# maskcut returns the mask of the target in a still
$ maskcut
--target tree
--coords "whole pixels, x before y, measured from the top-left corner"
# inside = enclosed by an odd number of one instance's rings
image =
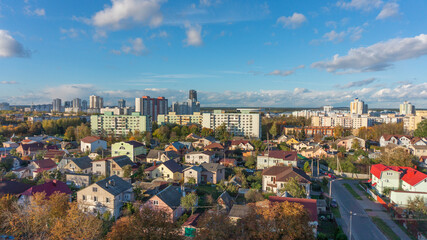
[[[304,164],[304,168],[303,166],[304,172],[309,173],[311,172],[310,164],[307,160]]]
[[[269,131],[269,132],[271,135],[273,139],[277,136],[278,132],[277,124],[274,122],[273,123]]]
[[[246,201],[250,203],[255,202],[261,201],[265,199],[264,198],[262,194],[257,191],[253,189],[251,189],[247,192],[246,192],[244,196],[245,196]]]
[[[305,187],[300,184],[297,177],[293,178],[289,178],[288,182],[284,184],[284,187],[279,190],[283,192],[285,191],[292,195],[293,197],[298,198],[304,198],[307,196],[306,192]]]
[[[76,131],[75,127],[71,126],[69,126],[66,130],[64,136],[65,139],[71,141],[72,141],[76,139],[75,135],[75,131]]]
[[[361,148],[359,140],[354,138],[352,141],[352,146],[350,147],[354,150],[357,150]]]
[[[190,193],[181,198],[181,206],[182,206],[187,210],[191,210],[192,214],[194,213],[194,210],[197,203],[198,199],[197,195],[194,193]]]
[[[123,177],[128,178],[131,176],[132,172],[132,167],[131,165],[127,165],[122,168],[124,172],[123,173]]]
[[[179,230],[173,222],[166,220],[170,219],[170,215],[159,209],[152,209],[148,207],[140,205],[136,203],[133,208],[140,209],[131,215],[121,218],[115,222],[107,236],[107,239],[112,240],[116,240],[151,239],[159,240],[163,239],[167,240],[178,239],[183,239],[179,233]]]
[[[337,139],[342,137],[343,136],[344,128],[342,126],[338,125],[334,127],[334,138]]]
[[[423,215],[427,215],[427,208],[426,203],[424,199],[424,197],[418,196],[417,196],[413,199],[409,198],[407,208],[412,211],[419,214]]]
[[[393,166],[413,167],[412,159],[414,158],[414,157],[404,149],[400,148],[396,148],[389,152],[383,152],[381,155],[380,160],[384,165],[391,166]]]
[[[81,141],[79,140],[85,137],[90,136],[91,134],[90,128],[86,125],[82,123],[82,124],[75,129],[75,137],[77,141]]]
[[[427,119],[426,119],[422,121],[417,125],[417,128],[414,132],[414,136],[419,137],[427,137]]]
[[[254,169],[256,166],[257,162],[257,158],[254,156],[250,156],[246,159],[245,166],[246,167],[252,169]]]
[[[237,231],[238,226],[232,223],[228,217],[224,214],[212,211],[207,211],[202,217],[198,225],[199,231],[197,231],[195,239],[199,240],[203,239],[207,239],[211,240],[216,239],[243,239],[244,236]]]

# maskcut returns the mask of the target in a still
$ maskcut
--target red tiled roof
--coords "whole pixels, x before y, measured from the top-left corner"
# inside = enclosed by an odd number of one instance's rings
[[[81,138],[81,142],[90,143],[92,143],[98,140],[100,140],[100,137],[96,136],[88,136],[86,137],[82,139]]]
[[[384,171],[390,171],[388,170],[396,171],[401,173],[401,179],[412,186],[414,186],[420,182],[421,181],[427,178],[427,175],[421,172],[409,167],[388,166],[386,166],[382,164],[376,164],[371,166],[371,172],[376,178],[381,178],[381,173]]]
[[[297,152],[295,151],[287,151],[277,150],[273,150],[268,153],[268,157],[281,159],[286,160],[292,160],[296,161],[297,159]]]
[[[33,162],[39,166],[39,168],[48,168],[50,169],[57,166],[55,162],[53,160],[49,159],[45,159],[41,160],[37,160]]]
[[[294,198],[284,197],[274,196],[270,196],[269,199],[269,201],[274,202],[285,202],[285,201],[289,202],[298,203],[302,205],[308,211],[310,218],[311,221],[318,221],[317,208],[317,200],[315,199]]]
[[[213,149],[217,148],[220,149],[224,149],[224,148],[221,144],[217,143],[214,143],[210,144],[204,147],[205,151],[207,149]]]
[[[25,195],[30,196],[38,192],[44,192],[46,193],[46,197],[48,197],[54,193],[55,192],[65,193],[68,194],[72,194],[72,192],[68,186],[63,182],[55,180],[51,180],[53,181],[47,182],[45,183],[40,185],[34,186],[28,189],[23,193],[21,194]]]
[[[247,140],[233,140],[232,142],[231,140],[231,145],[239,145],[241,143],[246,144],[250,142]]]
[[[155,170],[158,166],[161,166],[159,165],[154,165],[150,167],[145,169],[144,171],[148,171],[147,172]]]

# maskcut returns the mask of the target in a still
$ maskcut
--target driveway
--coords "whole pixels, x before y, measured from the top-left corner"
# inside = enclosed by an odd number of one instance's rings
[[[383,234],[372,221],[361,205],[359,200],[355,199],[342,184],[348,181],[347,180],[337,179],[332,184],[332,197],[336,199],[340,209],[341,217],[338,222],[343,229],[344,233],[349,237],[350,215],[350,211],[354,213],[352,220],[352,240],[368,240],[372,239],[379,240],[387,240],[387,237],[383,235]]]

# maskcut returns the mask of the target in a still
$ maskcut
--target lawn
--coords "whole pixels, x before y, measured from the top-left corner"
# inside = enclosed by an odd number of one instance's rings
[[[384,235],[386,235],[389,239],[394,240],[398,240],[400,239],[398,235],[392,231],[392,229],[380,218],[376,217],[372,217],[372,220],[381,231]]]
[[[221,193],[218,192],[216,188],[216,186],[212,185],[199,185],[197,188],[197,190],[198,194],[205,195],[209,194],[210,196],[211,194],[214,199],[217,199]]]
[[[339,207],[335,208],[331,208],[331,210],[333,214],[335,217],[336,218],[341,218],[341,213],[340,215]]]
[[[353,196],[355,198],[358,200],[362,200],[362,199],[358,193],[347,183],[342,184],[344,185],[344,186]]]

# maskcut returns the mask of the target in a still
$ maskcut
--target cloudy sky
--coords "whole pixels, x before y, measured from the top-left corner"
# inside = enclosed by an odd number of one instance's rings
[[[347,106],[354,97],[360,97],[372,107],[397,107],[400,102],[408,99],[419,108],[427,108],[427,0],[333,0],[329,1],[309,0],[264,1],[246,0],[199,0],[195,1],[137,0],[63,0],[59,1],[43,0],[10,1],[0,0],[0,100],[15,104],[48,103],[57,97],[68,100],[78,97],[86,99],[93,94],[103,96],[107,104],[113,105],[122,96],[133,105],[134,98],[144,95],[167,97],[171,102],[185,100],[189,89],[197,89],[202,106],[239,106],[316,107],[328,104],[335,106]]]

